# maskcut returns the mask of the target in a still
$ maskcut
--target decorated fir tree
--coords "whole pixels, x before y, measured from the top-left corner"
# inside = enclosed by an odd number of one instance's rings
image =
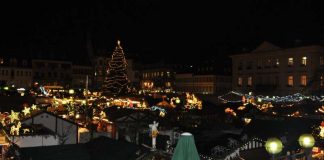
[[[106,77],[102,89],[103,87],[103,94],[106,95],[123,95],[128,92],[128,87],[127,68],[127,62],[125,58],[123,50],[120,44],[119,40],[116,47],[108,64],[108,68]]]

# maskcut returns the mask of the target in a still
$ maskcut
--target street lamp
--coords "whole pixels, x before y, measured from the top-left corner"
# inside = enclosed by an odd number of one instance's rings
[[[283,148],[283,145],[281,141],[277,138],[269,138],[266,142],[265,147],[268,153],[270,153],[272,155],[272,159],[275,160],[275,155],[281,152]]]
[[[71,95],[75,93],[73,89],[71,89],[67,92],[69,92],[70,95],[71,93]]]
[[[300,145],[300,146],[304,148],[306,157],[307,157],[307,160],[311,160],[312,156],[312,147],[314,146],[315,142],[315,141],[314,137],[310,134],[304,134],[300,136],[298,140]]]

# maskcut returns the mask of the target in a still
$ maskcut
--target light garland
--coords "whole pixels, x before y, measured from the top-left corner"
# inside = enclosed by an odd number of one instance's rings
[[[243,101],[246,101],[248,99],[257,99],[257,102],[262,102],[262,101],[279,103],[292,102],[294,103],[302,101],[306,99],[311,99],[309,100],[320,102],[324,102],[324,97],[322,96],[320,96],[322,97],[313,95],[311,96],[306,96],[300,93],[292,94],[294,95],[280,96],[272,96],[272,97],[260,95],[256,96],[254,96],[251,94],[245,94],[233,91],[231,91],[217,98],[226,103],[237,103],[241,102],[246,103]],[[225,98],[224,97],[231,94],[238,96],[243,98],[239,100],[228,100]]]
[[[184,106],[189,109],[194,109],[196,108],[200,110],[202,109],[202,101],[197,98],[194,94],[191,94],[187,92],[186,95],[186,104]]]

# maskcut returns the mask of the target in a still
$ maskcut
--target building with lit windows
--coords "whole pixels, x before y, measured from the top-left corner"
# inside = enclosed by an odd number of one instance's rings
[[[264,42],[254,50],[250,52],[230,56],[232,57],[232,64],[233,78],[232,85],[233,89],[237,91],[248,92],[253,91],[259,93],[264,93],[276,95],[285,95],[300,92],[305,94],[312,93],[317,93],[323,90],[324,85],[324,47],[318,45],[314,45],[283,49],[268,42]]]
[[[70,61],[58,60],[38,59],[33,59],[32,62],[32,68],[34,72],[34,82],[44,86],[58,86],[62,87],[67,88],[71,87],[72,75],[72,62]]]
[[[231,90],[231,76],[223,75],[216,75],[212,74],[204,75],[197,75],[189,73],[185,74],[176,74],[175,82],[176,90],[182,92],[187,92],[201,94],[219,94],[227,92]]]
[[[175,71],[174,73],[172,69],[172,68],[165,66],[159,66],[162,64],[149,64],[151,65],[146,65],[142,68],[141,73],[141,78],[140,83],[141,89],[146,90],[157,90],[162,91],[169,90],[169,91],[173,90],[174,86]]]
[[[75,88],[84,88],[88,85],[88,87],[92,86],[93,73],[93,69],[92,66],[88,65],[74,64],[72,66],[72,87]],[[89,83],[87,84],[85,83]]]
[[[13,86],[17,88],[28,88],[31,86],[33,77],[33,71],[31,67],[30,61],[29,61],[25,59],[7,58],[0,58],[0,85],[7,86]]]

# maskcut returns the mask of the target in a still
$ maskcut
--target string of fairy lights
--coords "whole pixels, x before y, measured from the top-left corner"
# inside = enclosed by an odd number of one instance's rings
[[[256,102],[264,102],[283,103],[291,102],[292,103],[297,103],[307,99],[315,102],[324,102],[324,96],[319,96],[313,95],[307,96],[300,93],[284,96],[270,96],[258,95],[254,96],[251,92],[248,94],[246,94],[234,91],[231,91],[217,98],[226,103],[237,103],[242,102],[243,97],[247,99],[254,99],[258,101]],[[228,98],[225,97],[230,96],[232,95],[242,97],[236,100],[231,100]]]

